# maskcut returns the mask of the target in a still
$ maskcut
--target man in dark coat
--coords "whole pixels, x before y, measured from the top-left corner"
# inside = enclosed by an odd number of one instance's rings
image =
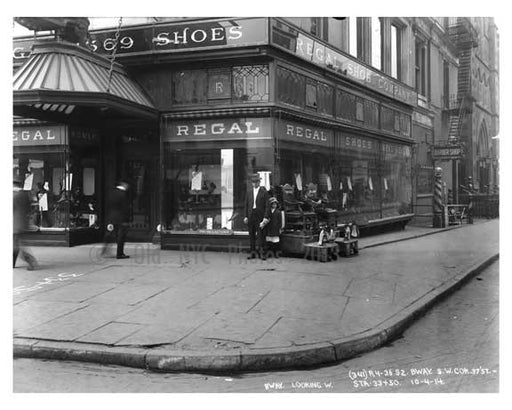
[[[245,203],[245,212],[244,223],[248,225],[250,245],[250,254],[248,258],[251,259],[256,257],[257,251],[262,259],[266,259],[264,252],[265,242],[265,238],[263,228],[268,221],[265,217],[268,213],[269,207],[269,195],[266,189],[260,186],[261,179],[258,173],[251,175],[252,188],[248,190]]]
[[[102,254],[104,255],[110,239],[113,234],[116,239],[117,246],[116,259],[122,259],[129,258],[129,256],[124,254],[124,245],[128,228],[129,216],[129,207],[128,184],[124,182],[120,182],[116,186],[111,195],[108,212],[107,221],[107,231],[105,234]]]
[[[22,234],[28,230],[28,217],[30,210],[30,200],[27,192],[23,190],[21,181],[15,179],[13,182],[13,268],[15,267],[18,255],[25,261],[28,263],[28,270],[33,270],[39,267],[35,258],[26,247],[21,244],[20,239],[21,234]]]

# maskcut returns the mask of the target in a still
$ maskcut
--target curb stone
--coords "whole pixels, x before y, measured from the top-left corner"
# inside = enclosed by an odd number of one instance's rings
[[[469,270],[454,277],[431,291],[376,327],[360,334],[329,342],[319,343],[308,346],[277,349],[260,349],[256,351],[219,352],[214,354],[210,352],[178,351],[163,349],[150,349],[139,347],[121,347],[93,344],[30,339],[24,338],[14,338],[13,353],[14,358],[30,358],[78,361],[141,368],[162,372],[206,372],[217,373],[221,372],[260,371],[318,366],[337,362],[374,349],[396,338],[420,316],[442,299],[462,286],[468,281],[499,259],[499,252],[475,264]]]

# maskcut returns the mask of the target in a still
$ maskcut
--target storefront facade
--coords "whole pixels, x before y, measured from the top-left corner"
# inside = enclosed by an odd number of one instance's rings
[[[238,58],[221,56],[208,67],[195,61],[192,55],[188,64],[181,59],[178,69],[169,64],[167,77],[172,83],[165,98],[156,103],[163,107],[161,119],[162,159],[162,248],[169,249],[199,245],[211,250],[247,247],[247,227],[243,223],[244,202],[249,183],[248,176],[257,171],[262,178],[262,184],[285,205],[286,200],[302,202],[308,186],[315,186],[317,195],[339,223],[355,221],[362,227],[391,223],[406,223],[412,216],[412,104],[415,94],[409,88],[323,45],[321,49],[312,38],[309,46],[298,47],[309,42],[309,38],[278,19],[261,19],[267,21],[269,38],[261,38],[259,42],[268,42],[267,49],[245,49]],[[285,48],[281,35],[284,30],[289,37],[295,31],[295,49]],[[326,75],[324,69],[332,64],[332,75]],[[285,188],[292,187],[292,199]],[[347,78],[347,68],[355,78]],[[157,67],[161,79],[163,68]],[[163,83],[154,88],[169,87]],[[249,63],[247,56],[253,52]]]
[[[14,73],[14,85],[13,178],[22,182],[31,199],[30,230],[23,239],[34,245],[70,246],[101,241],[107,224],[108,207],[111,192],[118,181],[127,181],[131,187],[130,207],[131,221],[130,237],[135,240],[153,240],[159,213],[155,205],[159,202],[158,194],[159,154],[158,116],[149,98],[140,87],[129,78],[123,68],[74,44],[64,42],[44,41],[35,44],[29,59]]]
[[[199,245],[214,250],[247,247],[247,228],[243,223],[243,206],[251,173],[259,172],[264,186],[283,203],[303,201],[307,189],[312,186],[336,223],[355,221],[362,227],[391,223],[405,223],[412,217],[413,177],[412,109],[418,98],[411,88],[278,18],[242,18],[169,23],[127,28],[120,30],[117,60],[122,63],[151,99],[159,113],[159,146],[156,152],[153,136],[151,153],[139,154],[139,160],[151,163],[152,171],[146,174],[152,181],[146,208],[159,215],[146,220],[152,230],[159,224],[162,249],[175,249],[187,245]],[[110,41],[115,35],[115,29],[90,33],[94,53],[108,54]],[[147,123],[146,128],[153,128],[155,123]]]

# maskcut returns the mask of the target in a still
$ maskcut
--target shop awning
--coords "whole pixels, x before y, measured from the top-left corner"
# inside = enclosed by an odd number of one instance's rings
[[[15,114],[27,115],[27,111],[33,115],[39,113],[38,117],[48,114],[64,116],[76,115],[79,110],[88,113],[98,111],[107,117],[157,119],[158,113],[152,102],[142,89],[128,75],[121,65],[117,63],[111,64],[109,60],[75,44],[59,41],[35,44],[29,60],[14,74],[13,85],[13,102]]]

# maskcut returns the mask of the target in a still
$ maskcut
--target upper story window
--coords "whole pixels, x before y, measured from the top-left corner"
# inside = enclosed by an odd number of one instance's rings
[[[286,19],[299,27],[305,31],[323,40],[328,40],[328,18],[324,17],[290,17]]]
[[[382,46],[381,21],[379,17],[371,17],[371,46],[372,52],[371,61],[371,65],[376,68],[380,70],[382,69],[382,52],[381,54]]]
[[[358,57],[358,26],[359,22],[358,21],[359,19],[355,17],[351,17],[350,19],[349,17],[349,53],[355,57]]]
[[[391,23],[391,41],[390,48],[391,70],[391,76],[401,81],[401,66],[402,44],[402,29],[397,25]]]
[[[241,66],[233,67],[233,100],[238,102],[241,101],[264,102],[269,100],[269,70],[267,65],[252,65],[250,66]]]
[[[427,68],[427,46],[426,42],[416,37],[415,46],[415,88],[419,95],[427,96],[427,81],[428,75]]]
[[[235,102],[265,102],[269,101],[269,70],[268,65],[246,65],[213,69],[191,70],[178,71],[173,73],[173,104],[197,104]]]

